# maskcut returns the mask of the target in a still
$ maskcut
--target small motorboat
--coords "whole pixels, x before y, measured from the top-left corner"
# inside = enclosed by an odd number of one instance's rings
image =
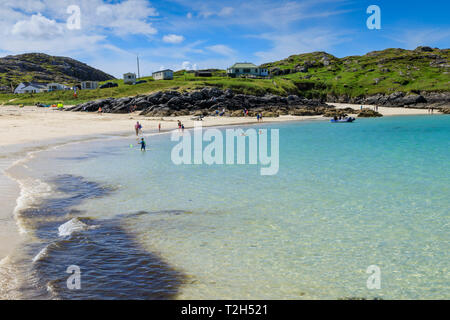
[[[348,118],[340,119],[331,119],[330,121],[333,123],[350,123],[356,120],[355,118],[351,117],[346,117]]]

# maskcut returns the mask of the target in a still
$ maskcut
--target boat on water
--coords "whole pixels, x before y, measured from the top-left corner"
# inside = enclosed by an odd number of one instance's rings
[[[346,117],[348,118],[340,119],[331,119],[330,121],[333,123],[350,123],[356,120],[355,118],[351,117]]]

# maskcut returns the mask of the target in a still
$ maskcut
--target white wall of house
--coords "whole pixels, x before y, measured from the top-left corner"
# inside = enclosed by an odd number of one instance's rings
[[[28,83],[20,83],[16,88],[14,91],[14,93],[18,94],[29,93],[34,93],[47,92],[48,90],[47,86],[46,84],[34,83],[30,83],[26,82]]]
[[[123,75],[124,83],[125,84],[134,84],[136,81],[136,74],[134,73],[127,73]]]
[[[47,85],[48,90],[50,91],[65,90],[66,88],[66,86],[58,83],[51,83]]]
[[[264,68],[257,67],[257,66],[251,63],[237,63],[231,67],[227,69],[227,74],[232,77],[246,76],[265,77],[269,76],[269,74],[268,69]]]
[[[81,83],[81,88],[82,90],[91,89],[97,89],[98,87],[98,82],[96,81],[85,81]]]
[[[154,79],[155,80],[172,80],[173,78],[173,71],[171,70],[165,70],[161,71],[155,72],[152,74],[152,76]]]
[[[36,86],[30,85],[23,88],[23,92],[26,93],[34,93],[47,92],[48,90],[48,89]]]

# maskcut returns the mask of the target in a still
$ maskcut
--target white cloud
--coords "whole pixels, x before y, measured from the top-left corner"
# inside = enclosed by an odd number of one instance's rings
[[[218,45],[208,46],[207,49],[218,54],[220,54],[226,56],[232,56],[236,54],[235,50],[225,45],[219,44]]]
[[[209,9],[201,10],[199,14],[199,16],[204,18],[208,18],[213,16],[226,17],[230,15],[234,12],[234,8],[230,7],[224,7],[220,9]]]
[[[189,61],[184,61],[181,66],[181,69],[186,70],[198,70],[198,68],[197,64],[193,64]]]
[[[232,14],[234,10],[234,8],[230,7],[226,7],[222,8],[218,14],[218,16],[224,17],[228,16]]]
[[[183,42],[186,39],[183,36],[174,34],[168,34],[170,35],[166,35],[163,37],[163,41],[167,43],[176,44]]]
[[[27,38],[49,38],[61,35],[63,34],[63,27],[54,20],[50,20],[40,14],[32,15],[30,19],[22,20],[17,22],[13,27],[11,33],[16,36]]]
[[[96,8],[97,21],[96,24],[103,27],[112,29],[115,33],[121,35],[132,34],[155,35],[157,31],[147,19],[149,17],[157,16],[158,12],[154,8],[149,6],[149,3],[144,0],[130,0],[124,2],[113,4],[107,4],[101,5]]]
[[[189,13],[188,12],[186,16],[188,19],[192,19],[193,16],[191,12],[190,12]]]

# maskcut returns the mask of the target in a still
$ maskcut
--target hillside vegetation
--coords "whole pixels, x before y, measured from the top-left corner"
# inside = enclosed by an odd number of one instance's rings
[[[19,83],[32,81],[45,83],[54,82],[65,84],[74,84],[78,82],[87,80],[100,81],[114,79],[114,77],[99,70],[91,67],[86,64],[70,58],[52,56],[40,53],[30,53],[0,58],[0,87],[7,91],[11,86],[16,87]]]
[[[205,78],[197,77],[193,74],[182,70],[175,73],[174,80],[164,80],[154,81],[151,77],[141,78],[148,82],[136,85],[125,85],[122,80],[111,80],[120,86],[113,88],[79,91],[78,99],[74,99],[72,91],[17,95],[7,94],[0,94],[0,103],[6,103],[12,99],[14,104],[20,103],[33,104],[37,102],[46,103],[62,102],[68,105],[109,97],[117,98],[127,96],[132,96],[164,90],[190,91],[205,87],[216,87],[222,89],[231,89],[237,93],[256,95],[274,94],[284,96],[294,94],[308,98],[353,97],[364,97],[380,94],[388,95],[397,92],[413,93],[436,92],[450,92],[450,49],[441,49],[425,47],[420,47],[415,50],[391,49],[371,52],[362,56],[351,56],[343,58],[338,58],[324,52],[316,52],[291,56],[286,59],[280,61],[264,64],[271,71],[272,79],[264,79],[226,78],[224,70],[213,70],[213,77]]]

